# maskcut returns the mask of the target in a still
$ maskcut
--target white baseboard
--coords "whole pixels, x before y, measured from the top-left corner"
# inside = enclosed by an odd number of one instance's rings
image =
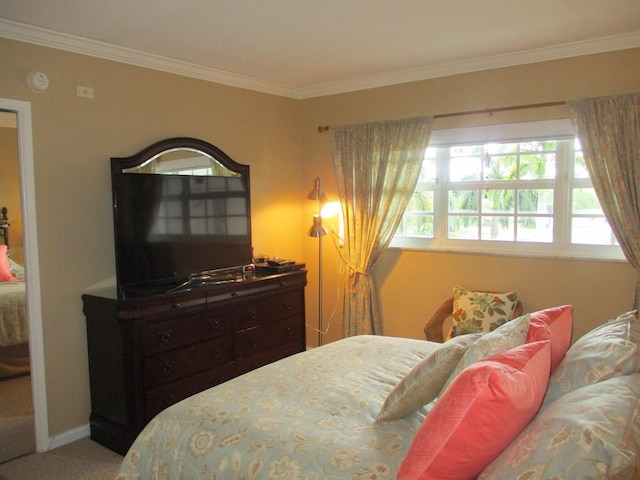
[[[89,436],[90,434],[90,429],[89,424],[87,424],[64,432],[58,435],[50,437],[49,442],[49,446],[48,451],[65,445]]]

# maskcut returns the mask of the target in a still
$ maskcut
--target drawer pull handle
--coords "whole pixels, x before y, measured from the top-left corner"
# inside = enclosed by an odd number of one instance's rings
[[[238,296],[238,292],[234,292],[236,291],[232,292],[231,293],[231,297],[236,297]]]
[[[288,301],[288,300],[284,302],[283,305],[284,306],[286,310],[291,310],[293,306],[291,301]]]
[[[172,304],[172,308],[175,309],[180,308],[181,304],[180,306],[180,303],[174,303],[176,304]]]
[[[175,398],[173,394],[165,394],[162,399],[162,400],[165,405],[169,405],[174,403],[174,398]]]
[[[250,310],[249,312],[248,310],[247,316],[250,320],[254,320],[257,316],[257,312],[254,310]]]
[[[278,284],[282,287],[286,286],[287,284],[287,282],[286,281],[282,281]]]
[[[172,336],[171,332],[162,332],[159,334],[159,338],[162,343],[167,343],[171,340]]]
[[[174,369],[172,364],[167,362],[168,363],[162,363],[160,367],[162,372],[166,374],[172,373]]]
[[[220,320],[218,319],[212,319],[214,320],[210,320],[209,323],[210,329],[214,330],[220,328]]]
[[[251,346],[255,346],[258,342],[258,338],[256,337],[251,337],[249,340],[249,345]]]
[[[285,328],[285,332],[287,335],[291,335],[293,333],[293,329],[291,327],[287,327]]]
[[[218,348],[213,348],[210,352],[210,356],[214,358],[217,358],[221,356],[221,350]]]

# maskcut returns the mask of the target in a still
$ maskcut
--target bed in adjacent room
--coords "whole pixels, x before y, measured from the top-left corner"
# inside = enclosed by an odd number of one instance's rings
[[[0,379],[30,373],[28,321],[26,303],[26,293],[24,268],[8,257],[8,249],[6,245],[0,245]]]

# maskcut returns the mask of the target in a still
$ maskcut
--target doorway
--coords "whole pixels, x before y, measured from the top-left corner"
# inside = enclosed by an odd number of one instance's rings
[[[35,187],[33,157],[31,113],[30,103],[21,101],[0,98],[0,113],[7,114],[15,120],[15,133],[17,141],[19,180],[20,212],[14,212],[13,215],[22,219],[22,245],[25,271],[29,273],[25,278],[29,352],[29,372],[30,384],[26,385],[27,390],[26,395],[30,395],[33,406],[33,423],[35,442],[35,450],[39,452],[48,450],[49,444],[45,378],[43,337],[38,253],[35,203]]]

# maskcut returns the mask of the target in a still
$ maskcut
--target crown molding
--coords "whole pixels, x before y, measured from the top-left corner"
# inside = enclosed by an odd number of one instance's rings
[[[369,76],[356,79],[301,88],[277,83],[194,64],[58,32],[16,22],[0,19],[0,36],[11,39],[76,53],[143,67],[226,85],[296,99],[304,99],[381,87],[460,74],[593,54],[640,47],[640,31],[624,34],[486,57],[439,64],[431,66],[386,74]]]
[[[601,38],[503,54],[453,62],[444,63],[432,66],[357,79],[350,81],[315,86],[298,90],[299,99],[344,93],[405,83],[493,69],[508,67],[594,54],[603,53],[640,47],[640,31],[630,33]]]

